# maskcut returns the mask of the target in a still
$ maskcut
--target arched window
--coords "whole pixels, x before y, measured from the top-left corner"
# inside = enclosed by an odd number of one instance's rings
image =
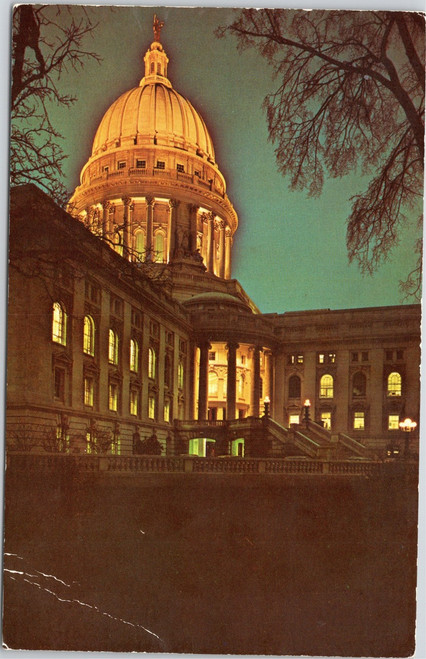
[[[181,361],[179,361],[178,368],[178,388],[183,389],[184,385],[184,369],[183,362]]]
[[[155,63],[153,62],[151,62],[150,71],[151,74],[153,74],[155,70]]]
[[[402,378],[399,372],[393,372],[389,374],[387,382],[387,392],[388,396],[401,396],[402,390]]]
[[[138,372],[139,360],[139,347],[138,342],[134,339],[130,339],[130,356],[129,367],[132,372]]]
[[[289,398],[300,398],[301,396],[301,382],[300,377],[296,375],[292,375],[289,379],[288,386],[288,392]]]
[[[143,259],[145,250],[145,233],[142,229],[138,229],[135,233],[134,238],[134,245],[135,255],[136,259],[141,260]]]
[[[66,328],[67,316],[64,307],[58,302],[54,302],[53,305],[52,328],[52,341],[60,344],[66,346]]]
[[[161,73],[161,65],[159,61],[157,64],[157,74],[160,75]]]
[[[113,329],[109,329],[108,355],[108,360],[110,364],[118,365],[118,335]]]
[[[320,398],[333,398],[333,378],[330,374],[326,374],[321,377],[320,382]]]
[[[353,377],[352,384],[352,395],[355,397],[366,396],[366,377],[364,373],[360,372],[356,372]]]
[[[84,318],[83,341],[83,349],[84,353],[92,356],[94,355],[95,341],[95,325],[92,317],[87,314]]]
[[[155,253],[155,261],[160,262],[165,262],[165,235],[161,232],[157,232],[155,235],[155,243],[154,247]]]
[[[216,373],[214,372],[209,372],[208,379],[208,392],[209,396],[217,396],[218,392],[218,377]]]
[[[148,377],[152,379],[155,379],[156,375],[156,353],[154,349],[155,348],[150,347],[148,353]]]

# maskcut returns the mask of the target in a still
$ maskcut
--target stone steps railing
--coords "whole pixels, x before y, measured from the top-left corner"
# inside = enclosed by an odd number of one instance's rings
[[[20,472],[45,474],[53,472],[64,473],[76,471],[86,473],[127,475],[131,474],[160,473],[279,474],[358,476],[370,477],[380,475],[397,464],[414,473],[418,463],[405,461],[389,463],[364,460],[333,461],[289,458],[240,458],[236,457],[214,458],[202,458],[194,456],[135,456],[40,454],[9,452],[7,456],[7,466],[15,475]]]

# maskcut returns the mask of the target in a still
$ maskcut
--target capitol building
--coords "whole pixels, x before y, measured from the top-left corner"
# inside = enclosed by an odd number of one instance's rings
[[[11,191],[7,439],[11,448],[128,456],[153,451],[164,456],[191,455],[207,458],[226,456],[295,459],[381,459],[405,448],[400,423],[407,417],[419,420],[420,305],[288,312],[263,314],[232,274],[232,253],[240,222],[220,170],[209,131],[210,117],[202,117],[189,99],[178,93],[168,75],[169,59],[161,42],[161,23],[154,22],[154,39],[145,54],[143,76],[136,86],[123,94],[107,109],[94,135],[92,150],[65,212],[32,184]],[[417,452],[417,431],[410,436],[410,451]]]

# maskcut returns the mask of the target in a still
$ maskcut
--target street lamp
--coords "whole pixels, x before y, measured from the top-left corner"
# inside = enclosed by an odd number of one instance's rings
[[[264,416],[267,417],[269,416],[270,400],[269,396],[265,396],[264,401]]]
[[[308,428],[310,419],[310,409],[311,403],[309,399],[305,399],[303,408],[304,412],[304,420],[306,427],[307,428]]]
[[[399,423],[399,426],[405,434],[404,457],[406,460],[409,455],[409,437],[411,432],[417,427],[417,423],[409,418],[407,418]]]

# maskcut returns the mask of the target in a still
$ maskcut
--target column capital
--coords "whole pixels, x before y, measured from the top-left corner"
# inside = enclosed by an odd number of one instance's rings
[[[201,348],[199,349],[211,350],[212,348],[210,341],[206,339],[202,339],[198,341],[197,342],[197,347]]]
[[[124,205],[125,206],[129,206],[132,202],[132,198],[128,196],[124,196],[121,198]]]
[[[230,341],[228,342],[227,342],[226,346],[225,346],[227,350],[237,350],[239,347],[239,343],[235,341]]]
[[[109,200],[105,200],[102,202],[102,206],[104,210],[104,211],[108,211],[111,207],[111,202]]]
[[[225,234],[227,238],[231,238],[232,234],[232,232],[231,228],[227,225],[226,224],[225,230]]]
[[[199,206],[195,204],[190,204],[189,207],[190,212],[194,213],[198,212]]]
[[[147,206],[153,206],[155,203],[155,199],[153,196],[149,195],[148,195],[144,197],[146,198],[145,199]]]
[[[172,198],[168,201],[170,209],[175,209],[179,206],[180,202],[177,200]]]
[[[216,218],[215,223],[215,228],[221,230],[223,230],[225,227],[225,221],[220,218]]]

